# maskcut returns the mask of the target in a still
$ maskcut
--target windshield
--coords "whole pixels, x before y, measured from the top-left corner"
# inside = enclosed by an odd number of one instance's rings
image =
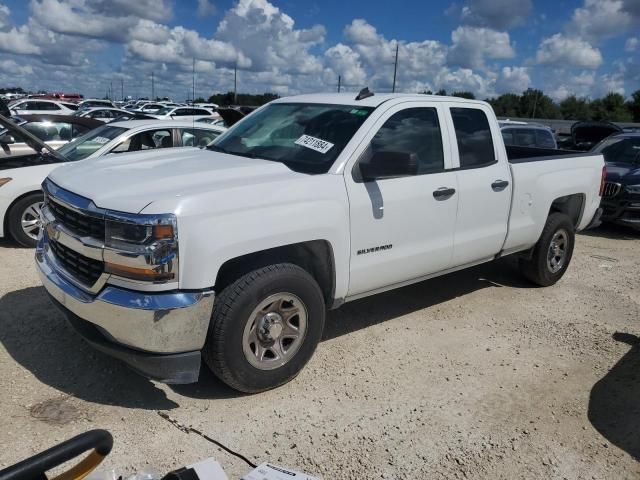
[[[593,149],[597,153],[602,153],[606,162],[612,162],[627,163],[631,164],[640,162],[640,137],[613,137],[605,140]]]
[[[59,149],[59,152],[71,161],[84,159],[89,156],[120,135],[128,130],[125,128],[106,125],[97,128],[76,139]]]
[[[374,109],[370,107],[359,107],[340,105],[307,104],[292,104],[279,103],[269,105],[247,117],[236,127],[221,136],[207,148],[235,155],[266,159],[283,163],[293,170],[305,173],[326,173],[345,146]]]
[[[165,108],[161,108],[155,112],[155,114],[160,115],[167,115],[172,112],[174,108],[172,107],[163,107]]]

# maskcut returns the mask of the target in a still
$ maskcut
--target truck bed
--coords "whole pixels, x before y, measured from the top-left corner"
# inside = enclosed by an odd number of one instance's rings
[[[570,157],[585,157],[598,154],[595,153],[591,154],[588,152],[579,152],[572,150],[544,148],[530,147],[505,145],[506,150],[509,163],[523,163],[540,161],[564,159]]]

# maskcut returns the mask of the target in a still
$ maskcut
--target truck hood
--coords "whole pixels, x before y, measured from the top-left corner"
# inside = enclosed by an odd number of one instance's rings
[[[178,208],[181,199],[205,191],[228,189],[306,177],[307,175],[294,172],[281,163],[258,159],[253,159],[193,148],[181,148],[105,156],[67,164],[53,171],[48,177],[57,185],[76,194],[92,200],[98,207],[130,213],[137,213],[156,200],[176,199],[174,208]]]
[[[613,162],[606,162],[607,174],[607,181],[615,182],[625,184],[640,184],[640,166],[632,164]]]

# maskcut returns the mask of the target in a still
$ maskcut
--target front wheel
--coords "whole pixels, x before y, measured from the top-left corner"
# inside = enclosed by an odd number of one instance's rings
[[[571,260],[575,242],[575,236],[574,227],[569,217],[561,213],[552,213],[548,218],[542,233],[538,241],[535,245],[530,259],[521,259],[520,264],[521,270],[525,277],[534,283],[541,286],[551,286],[561,279],[568,267]]]
[[[203,356],[205,363],[219,378],[234,389],[247,393],[255,393],[273,388],[292,380],[308,362],[321,338],[325,319],[325,303],[320,287],[310,274],[296,265],[284,263],[268,266],[246,274],[223,290],[216,299]]]

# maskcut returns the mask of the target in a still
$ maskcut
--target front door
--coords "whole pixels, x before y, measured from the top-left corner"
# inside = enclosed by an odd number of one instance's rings
[[[380,151],[413,153],[417,155],[419,164],[418,175],[364,182],[359,177],[359,165],[357,161],[345,174],[350,205],[351,229],[351,254],[349,296],[354,296],[417,278],[446,269],[450,266],[458,198],[456,172],[451,170],[451,152],[443,140],[444,110],[427,102],[407,102],[391,108],[378,120],[354,155],[362,162],[368,156]],[[443,189],[450,189],[446,195],[441,194]]]

